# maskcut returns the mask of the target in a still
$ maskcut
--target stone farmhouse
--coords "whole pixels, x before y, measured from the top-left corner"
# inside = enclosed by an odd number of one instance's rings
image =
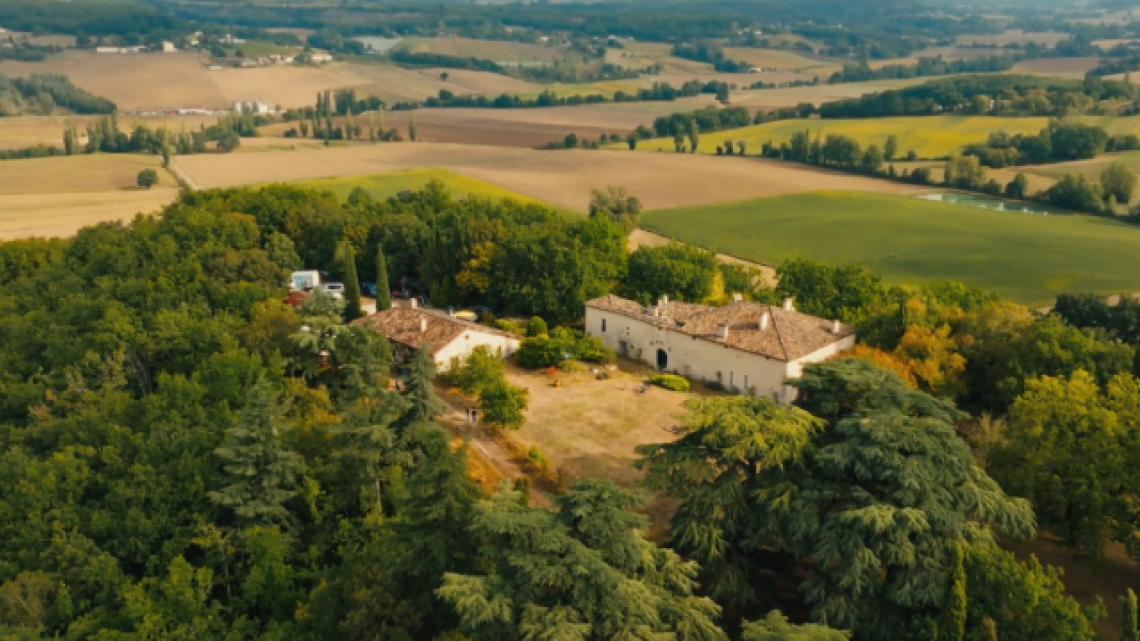
[[[739,393],[766,397],[782,403],[791,403],[795,397],[795,389],[785,384],[786,380],[799,377],[804,365],[826,360],[855,345],[855,328],[841,323],[796,312],[791,298],[780,307],[738,300],[722,307],[676,302],[663,297],[655,305],[647,307],[633,301],[609,295],[586,302],[586,333],[600,339],[619,354],[686,377]]]
[[[358,320],[353,323],[373,329],[388,338],[393,346],[394,355],[398,362],[407,362],[425,342],[428,344],[438,371],[444,372],[459,364],[479,345],[487,346],[492,353],[504,358],[510,357],[518,349],[520,338],[512,334],[450,316],[445,312],[414,307],[393,307]]]

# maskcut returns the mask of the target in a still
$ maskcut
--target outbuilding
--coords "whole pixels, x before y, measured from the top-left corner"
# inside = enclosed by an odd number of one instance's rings
[[[503,358],[510,357],[519,348],[520,338],[512,334],[453,317],[444,312],[413,307],[393,307],[358,320],[353,323],[370,328],[387,337],[392,344],[397,361],[405,362],[411,359],[423,344],[427,344],[439,372],[447,371],[461,362],[478,346],[487,346],[493,354]]]

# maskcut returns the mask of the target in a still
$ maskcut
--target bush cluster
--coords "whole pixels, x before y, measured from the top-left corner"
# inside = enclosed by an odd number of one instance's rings
[[[595,363],[612,363],[616,356],[599,339],[587,336],[582,332],[565,328],[557,328],[550,333],[527,338],[523,341],[515,355],[515,361],[521,367],[529,369],[539,369],[558,365],[564,361],[573,359]]]
[[[684,392],[689,391],[690,387],[689,381],[681,376],[670,374],[655,374],[648,379],[650,383],[671,391]]]

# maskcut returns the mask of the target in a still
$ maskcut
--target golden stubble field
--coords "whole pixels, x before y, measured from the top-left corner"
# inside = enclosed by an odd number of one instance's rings
[[[536,85],[490,72],[432,69],[412,70],[381,64],[333,63],[321,66],[272,66],[252,68],[211,70],[204,59],[195,53],[151,54],[99,54],[88,51],[70,51],[36,63],[0,61],[0,73],[11,76],[24,76],[36,73],[66,74],[78,86],[113,101],[122,110],[172,109],[182,107],[225,109],[234,100],[258,100],[287,108],[313,105],[317,92],[354,87],[361,96],[374,94],[387,101],[423,100],[445,89],[457,94],[519,92],[534,91]],[[440,77],[446,71],[447,81]]]
[[[178,158],[179,167],[201,188],[223,187],[341,176],[376,174],[415,168],[442,167],[566,209],[586,212],[591,189],[610,184],[624,186],[641,199],[648,210],[742,200],[817,190],[821,188],[894,193],[916,193],[920,191],[909,186],[758,159],[618,151],[542,151],[514,148],[425,143],[381,143],[329,148],[286,150],[244,154],[186,156]]]
[[[62,135],[65,125],[69,122],[76,127],[82,138],[88,123],[101,118],[101,116],[67,115],[35,116],[0,118],[0,149],[10,149],[30,147],[41,144],[55,146],[62,146]],[[120,129],[129,133],[137,123],[153,129],[165,127],[173,131],[188,130],[198,130],[200,125],[216,124],[217,116],[178,116],[140,117],[123,115],[119,117]]]
[[[0,240],[32,236],[70,236],[82,227],[110,220],[128,220],[138,213],[153,213],[176,198],[178,191],[175,179],[161,167],[157,158],[138,155],[109,155],[100,154],[0,162]],[[138,189],[135,182],[138,171],[148,167],[158,169],[160,177],[159,185],[149,190]]]

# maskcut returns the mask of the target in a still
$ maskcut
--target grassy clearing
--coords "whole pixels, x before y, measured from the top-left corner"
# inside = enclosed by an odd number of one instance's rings
[[[994,289],[1007,298],[1033,305],[1050,303],[1058,292],[1089,291],[1106,293],[1140,291],[1140,227],[1105,219],[1078,215],[1046,216],[1023,215],[885,194],[821,191],[720,205],[656,211],[643,215],[643,226],[658,233],[720,251],[771,264],[802,256],[830,263],[863,265],[895,284],[911,285],[932,280],[949,279]]]
[[[757,153],[765,142],[771,141],[775,146],[788,141],[794,133],[805,131],[826,134],[841,134],[854,138],[864,145],[875,144],[882,146],[889,135],[898,136],[900,156],[913,149],[922,158],[937,158],[949,156],[967,144],[984,140],[990,132],[1005,131],[1010,133],[1036,134],[1048,124],[1048,118],[1006,118],[982,116],[932,116],[871,119],[830,120],[785,120],[728,131],[701,134],[700,153],[714,154],[716,146],[727,140],[746,140],[751,153]],[[1082,119],[1088,123],[1102,126],[1111,133],[1125,133],[1134,131],[1139,123],[1136,118],[1095,117]],[[656,151],[673,149],[673,142],[671,138],[639,142],[638,150]]]
[[[522,202],[535,203],[539,201],[476,179],[471,178],[450,170],[438,168],[427,168],[372,175],[348,176],[298,181],[294,184],[305,187],[331,190],[343,201],[354,188],[361,187],[367,189],[376,199],[385,199],[405,190],[420,190],[434,179],[442,182],[455,196],[473,196],[482,198],[499,199],[511,198]]]

